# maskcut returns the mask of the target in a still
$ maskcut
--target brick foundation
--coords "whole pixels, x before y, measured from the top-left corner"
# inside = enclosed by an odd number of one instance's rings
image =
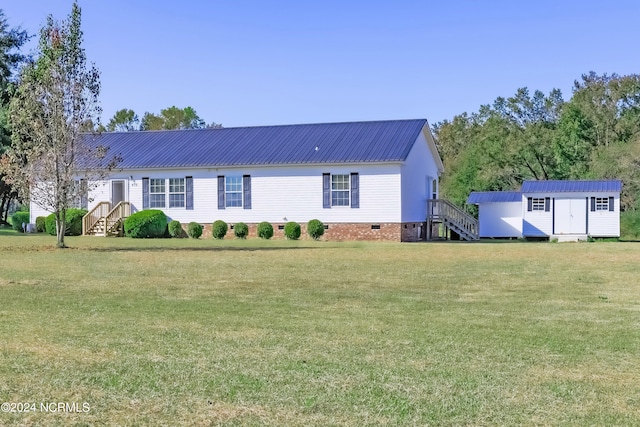
[[[333,223],[325,224],[325,233],[320,239],[330,241],[355,241],[359,240],[374,241],[396,241],[411,242],[424,240],[424,235],[426,228],[426,223],[422,222],[412,222],[408,223]],[[274,231],[272,239],[285,239],[284,230],[285,223],[272,223]],[[249,231],[247,238],[257,238],[257,224],[247,224]],[[203,224],[204,228],[202,238],[211,238],[212,234],[211,230],[212,224]],[[301,240],[306,240],[310,239],[306,229],[306,223],[301,223]],[[235,238],[231,223],[229,223],[229,228],[225,239]],[[183,228],[186,228],[186,224],[183,224]]]

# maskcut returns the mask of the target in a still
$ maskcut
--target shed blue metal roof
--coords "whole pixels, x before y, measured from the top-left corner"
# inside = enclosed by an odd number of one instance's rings
[[[619,180],[578,180],[574,181],[566,180],[542,180],[540,181],[525,181],[522,186],[522,193],[547,193],[570,192],[620,192],[622,187],[622,182]]]
[[[98,135],[86,135],[92,145],[107,147],[109,156],[118,156],[121,160],[117,167],[123,169],[171,168],[196,167],[272,165],[390,162],[401,162],[406,159],[415,141],[427,123],[426,119],[406,120],[290,125],[233,128],[105,133]],[[97,167],[97,163],[91,162],[85,167]]]
[[[467,204],[493,203],[516,202],[522,202],[522,193],[517,191],[489,191],[487,192],[471,192],[467,200]]]

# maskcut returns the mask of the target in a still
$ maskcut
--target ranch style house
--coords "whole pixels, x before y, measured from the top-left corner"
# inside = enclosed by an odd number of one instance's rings
[[[107,179],[90,183],[86,196],[77,203],[90,211],[84,219],[83,233],[87,235],[120,235],[125,217],[142,209],[160,209],[171,219],[185,224],[194,221],[204,225],[207,234],[214,220],[225,220],[231,227],[238,222],[247,223],[253,237],[258,223],[268,221],[274,226],[275,236],[283,236],[283,225],[292,220],[304,226],[310,219],[318,219],[325,224],[325,238],[332,240],[372,240],[417,241],[432,237],[439,224],[445,222],[463,237],[474,237],[474,231],[467,233],[464,225],[457,222],[457,215],[442,217],[445,211],[455,213],[449,203],[438,204],[438,183],[443,166],[426,119],[404,120],[160,131],[120,132],[86,135],[90,143],[107,147],[109,155],[116,155],[122,160]],[[32,202],[31,221],[48,214]]]

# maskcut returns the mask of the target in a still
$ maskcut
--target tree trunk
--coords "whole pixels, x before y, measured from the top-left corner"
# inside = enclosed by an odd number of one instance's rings
[[[66,246],[64,240],[66,229],[66,213],[65,209],[60,211],[56,212],[56,221],[57,243],[57,248],[65,248]]]
[[[2,203],[0,205],[0,224],[6,224],[8,223],[8,219],[6,217],[5,209],[5,205],[7,202],[7,196],[3,195],[2,199]]]
[[[3,215],[8,225],[8,212],[11,206],[11,202],[13,199],[14,198],[9,198],[9,199],[4,207],[4,210]]]

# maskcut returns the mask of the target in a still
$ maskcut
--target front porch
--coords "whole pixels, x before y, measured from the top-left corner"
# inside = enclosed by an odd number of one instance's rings
[[[124,221],[131,213],[131,207],[129,202],[125,201],[121,201],[112,207],[112,202],[100,202],[90,211],[83,217],[82,228],[82,235],[103,236],[124,236]]]

